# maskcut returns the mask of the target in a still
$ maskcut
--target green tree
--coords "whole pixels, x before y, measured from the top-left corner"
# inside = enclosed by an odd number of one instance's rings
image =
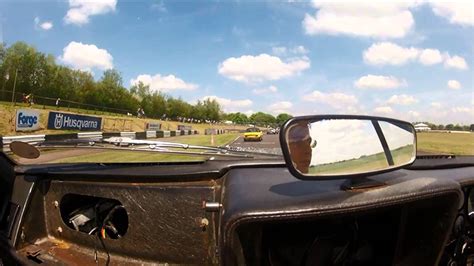
[[[454,125],[453,124],[450,124],[446,125],[445,129],[448,130],[453,130],[454,129]]]
[[[226,114],[226,116],[225,120],[229,120],[236,124],[245,124],[249,122],[249,118],[245,114],[238,112],[236,113],[230,113]]]
[[[259,126],[266,126],[270,125],[275,124],[276,120],[271,114],[269,114],[261,112],[259,112],[252,114],[250,117],[250,121],[254,123]]]
[[[215,99],[207,99],[199,102],[193,106],[179,98],[175,98],[158,92],[151,91],[150,87],[140,82],[128,90],[123,85],[123,80],[119,71],[112,69],[104,71],[100,79],[96,82],[91,73],[72,69],[66,66],[56,64],[54,56],[38,52],[36,48],[23,42],[17,42],[8,47],[0,42],[0,76],[1,88],[4,89],[0,95],[3,100],[10,99],[11,95],[3,92],[13,89],[14,76],[18,69],[16,89],[17,93],[35,93],[35,102],[42,101],[40,96],[46,96],[53,99],[44,100],[43,104],[54,105],[55,98],[61,98],[64,105],[68,101],[80,103],[71,107],[83,108],[87,105],[96,105],[100,108],[115,108],[134,113],[140,105],[145,111],[146,115],[152,117],[160,117],[164,114],[173,118],[181,117],[212,120],[219,121],[223,114],[221,107]]]
[[[139,83],[133,85],[130,89],[130,92],[140,101],[144,98],[151,95],[149,85],[145,85],[142,81],[137,82]]]
[[[294,117],[289,114],[285,113],[280,113],[282,114],[277,115],[276,119],[276,123],[280,126],[285,122],[291,118]]]
[[[211,120],[216,121],[220,121],[221,113],[221,108],[219,104],[215,99],[210,99],[208,98],[204,100],[202,104],[205,111],[205,118]]]

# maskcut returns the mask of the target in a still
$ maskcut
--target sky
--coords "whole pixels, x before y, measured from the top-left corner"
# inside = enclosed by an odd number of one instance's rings
[[[373,155],[379,153],[383,153],[383,149],[374,127],[370,120],[321,120],[310,124],[310,129],[311,140],[317,140],[316,144],[312,151],[311,164],[312,166],[320,164],[324,164],[338,162],[344,160],[356,159],[365,156]],[[405,147],[414,143],[414,134],[386,121],[380,121],[379,124],[385,137],[390,150],[395,150],[401,147]],[[399,165],[404,158],[402,156],[394,159]],[[415,150],[415,146],[411,146],[414,155]]]
[[[262,111],[275,115],[284,112],[296,115],[341,113],[377,115],[415,121],[470,124],[474,122],[474,1],[440,1],[417,0],[395,1],[237,1],[209,1],[53,0],[44,1],[0,0],[0,40],[9,45],[17,41],[27,42],[43,52],[52,54],[60,64],[90,72],[99,80],[104,70],[115,68],[122,74],[124,86],[128,88],[140,81],[149,85],[153,91],[161,91],[192,103],[208,98],[216,99],[226,112],[243,112],[247,114]]]

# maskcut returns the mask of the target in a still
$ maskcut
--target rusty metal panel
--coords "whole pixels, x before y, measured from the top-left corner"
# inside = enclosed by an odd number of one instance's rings
[[[215,189],[214,182],[210,181],[179,183],[153,184],[135,184],[87,182],[72,182],[52,181],[48,192],[45,197],[46,224],[49,235],[55,238],[80,245],[90,250],[91,255],[95,247],[101,248],[97,237],[88,235],[69,228],[62,220],[59,208],[55,206],[54,201],[60,202],[63,195],[71,193],[119,200],[127,210],[129,222],[128,231],[121,239],[105,239],[104,244],[111,255],[116,254],[135,259],[167,263],[202,264],[214,264],[216,247],[215,232],[215,223],[212,213],[206,212],[203,208],[203,201],[213,201],[215,197]]]

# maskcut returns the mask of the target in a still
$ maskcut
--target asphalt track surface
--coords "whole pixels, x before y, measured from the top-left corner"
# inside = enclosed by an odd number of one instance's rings
[[[269,135],[265,134],[262,141],[244,141],[243,135],[240,136],[235,140],[228,145],[231,148],[239,150],[255,152],[259,152],[277,154],[282,154],[280,146],[279,138],[278,134],[273,135]]]

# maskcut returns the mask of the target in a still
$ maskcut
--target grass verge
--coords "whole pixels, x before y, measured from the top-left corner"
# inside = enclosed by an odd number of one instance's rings
[[[333,174],[356,173],[373,171],[378,170],[385,169],[389,166],[386,158],[384,152],[375,154],[361,157],[360,158],[343,161],[310,167],[309,172],[311,174]],[[411,145],[396,149],[391,151],[395,166],[398,166],[402,164],[405,164],[410,161],[413,157],[413,146]]]
[[[451,132],[453,133],[441,132],[418,132],[417,135],[417,148],[418,152],[436,154],[444,154],[467,155],[474,155],[474,133],[459,133]]]

